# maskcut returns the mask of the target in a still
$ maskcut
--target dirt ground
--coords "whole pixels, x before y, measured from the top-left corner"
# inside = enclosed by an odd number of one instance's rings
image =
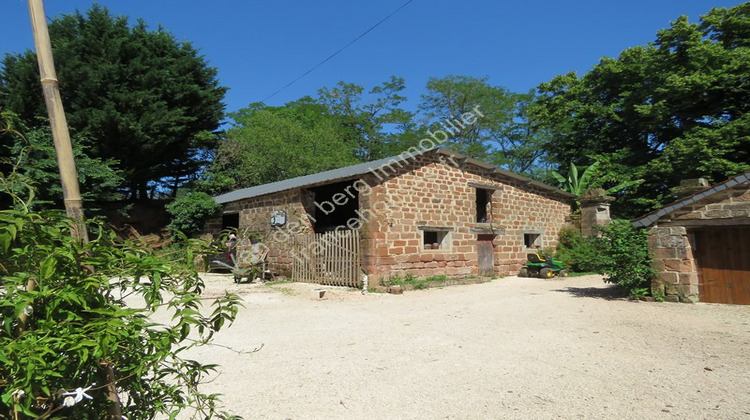
[[[228,275],[206,275],[208,294],[221,294],[225,289],[240,294],[246,303],[234,325],[215,336],[216,345],[192,354],[203,362],[221,364],[220,371],[202,390],[222,393],[225,408],[248,419],[387,418],[412,419],[548,418],[641,418],[750,419],[750,306],[640,302],[621,298],[597,276],[549,280],[509,277],[487,283],[408,292],[402,295],[366,294],[354,290],[305,284],[234,284]],[[313,288],[326,289],[325,299],[317,300],[310,297]]]

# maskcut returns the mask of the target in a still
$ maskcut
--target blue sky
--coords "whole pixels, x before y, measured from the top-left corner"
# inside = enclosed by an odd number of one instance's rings
[[[616,57],[623,49],[653,41],[657,30],[669,27],[669,22],[684,14],[694,21],[713,7],[730,7],[743,2],[718,0],[551,1],[547,0],[505,1],[480,0],[414,0],[395,15],[315,71],[267,101],[268,105],[280,105],[307,95],[315,95],[319,88],[334,85],[341,80],[360,84],[368,88],[387,80],[393,75],[404,77],[407,85],[408,109],[415,107],[429,77],[452,75],[487,76],[490,83],[519,92],[527,91],[559,74],[575,71],[582,75],[603,57]],[[190,41],[217,71],[221,84],[230,88],[226,98],[227,110],[234,111],[266,97],[314,66],[406,2],[402,0],[361,1],[357,0],[198,1],[194,0],[100,0],[99,4],[108,7],[113,14],[128,16],[132,22],[141,17],[152,28],[161,25],[181,41]],[[34,48],[26,0],[5,0],[0,21],[0,54]],[[46,0],[45,9],[48,17],[88,9],[93,2],[78,0]]]

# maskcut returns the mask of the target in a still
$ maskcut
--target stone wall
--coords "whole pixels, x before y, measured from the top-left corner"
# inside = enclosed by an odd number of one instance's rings
[[[377,285],[382,278],[410,275],[421,277],[440,275],[463,277],[478,274],[478,235],[491,239],[495,275],[515,275],[526,260],[526,252],[531,249],[524,247],[524,232],[538,235],[535,248],[555,248],[559,231],[565,225],[570,213],[570,202],[548,190],[463,161],[452,161],[452,157],[437,153],[428,153],[414,158],[397,161],[385,168],[375,168],[360,178],[369,188],[359,194],[360,235],[363,257],[363,269],[369,276],[371,285]],[[249,234],[258,235],[270,251],[268,258],[271,270],[277,274],[290,275],[292,262],[291,241],[294,235],[312,233],[313,227],[308,215],[315,215],[313,194],[303,188],[225,204],[225,213],[239,212],[240,240],[238,247],[240,260],[247,261],[250,250]],[[448,235],[442,249],[424,249],[422,232],[438,228]],[[490,192],[486,206],[487,221],[477,222],[477,187]],[[288,223],[284,228],[270,227],[270,212],[280,209],[286,210]],[[221,218],[209,223],[209,231],[217,232],[221,227]]]
[[[649,246],[653,259],[652,265],[658,275],[652,282],[652,293],[656,295],[662,294],[669,301],[693,302],[699,300],[699,268],[693,253],[694,239],[691,234],[691,229],[750,224],[750,191],[747,182],[708,196],[702,200],[680,208],[658,220],[649,231]]]
[[[750,190],[747,183],[718,193],[707,200],[698,202],[678,210],[672,216],[673,220],[687,221],[706,220],[729,219],[737,219],[750,218]]]
[[[268,257],[269,269],[276,274],[287,276],[291,275],[292,253],[292,240],[295,235],[312,233],[312,225],[307,215],[305,204],[310,201],[302,189],[295,189],[242,200],[225,204],[224,213],[239,213],[239,241],[237,246],[239,262],[250,262],[252,249],[251,238],[258,238],[268,250]],[[284,227],[272,227],[270,223],[271,213],[276,210],[285,210],[287,222]],[[207,226],[209,233],[217,233],[221,226],[221,217],[210,221]]]
[[[697,266],[694,257],[690,236],[686,227],[654,227],[649,230],[649,246],[653,259],[652,266],[657,274],[651,285],[651,291],[654,296],[664,296],[667,301],[696,302],[699,294]]]
[[[374,215],[367,229],[366,268],[373,282],[389,277],[411,275],[422,277],[438,275],[457,276],[478,275],[478,234],[495,233],[492,242],[495,275],[514,275],[525,261],[527,249],[524,245],[524,233],[540,234],[538,248],[552,248],[556,245],[559,231],[565,224],[570,214],[570,203],[546,190],[471,164],[453,161],[448,157],[438,154],[426,154],[402,163],[403,167],[393,167],[396,176],[381,180],[371,179],[367,182],[380,181],[372,189],[368,204]],[[447,230],[449,246],[439,249],[423,249],[423,232],[432,228]],[[476,194],[477,186],[486,186],[491,193],[487,206],[487,219],[485,223],[477,223]]]

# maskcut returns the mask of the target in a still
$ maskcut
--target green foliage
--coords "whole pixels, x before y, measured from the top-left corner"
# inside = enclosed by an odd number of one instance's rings
[[[341,167],[360,162],[354,157],[354,146],[345,142],[336,119],[327,112],[324,106],[318,104],[302,103],[294,103],[281,107],[269,107],[259,104],[243,109],[232,115],[235,124],[227,133],[227,139],[221,143],[211,168],[214,185],[218,182],[220,176],[235,180],[234,188],[254,186]]]
[[[173,231],[180,232],[189,236],[199,232],[203,229],[204,222],[210,217],[217,215],[221,211],[222,206],[206,193],[200,192],[192,192],[174,200],[166,206],[166,210],[173,217],[168,227]]]
[[[382,286],[387,287],[397,285],[411,285],[414,290],[421,290],[426,289],[435,284],[445,283],[456,279],[443,275],[431,276],[423,278],[417,278],[408,272],[405,276],[393,276],[381,282]]]
[[[540,165],[546,153],[541,141],[548,135],[546,129],[535,116],[536,101],[533,93],[521,94],[513,93],[502,87],[489,85],[486,78],[478,78],[463,76],[447,76],[443,78],[431,78],[427,84],[428,93],[423,96],[419,107],[433,130],[446,130],[438,124],[448,118],[460,118],[465,112],[475,112],[476,105],[483,116],[473,124],[467,126],[445,143],[447,147],[474,158],[503,167],[514,172],[525,173]]]
[[[0,136],[4,135],[7,140],[7,148],[0,147],[0,156],[6,156],[6,165],[0,164],[0,172],[15,171],[29,181],[33,180],[36,196],[35,204],[62,207],[62,190],[60,184],[59,170],[49,125],[28,130],[15,114],[0,107]],[[87,156],[85,147],[74,141],[73,151],[83,199],[91,201],[102,202],[112,201],[118,198],[117,189],[123,182],[121,174],[115,169],[116,161],[112,160],[105,161]]]
[[[570,227],[563,228],[560,233],[556,256],[575,272],[594,272],[605,275],[605,282],[614,283],[625,292],[634,297],[641,297],[647,295],[650,286],[650,282],[654,274],[648,249],[647,238],[645,230],[634,228],[627,220],[614,220],[609,225],[600,228],[601,236],[584,237],[577,229]]]
[[[215,367],[184,358],[185,350],[209,343],[213,334],[231,323],[236,315],[239,301],[236,296],[227,295],[212,302],[212,309],[202,308],[201,295],[204,284],[193,268],[195,252],[206,252],[201,242],[187,241],[180,252],[158,256],[138,242],[119,242],[114,234],[98,224],[91,225],[92,240],[85,244],[71,237],[70,232],[73,222],[57,212],[33,213],[4,209],[0,214],[0,311],[2,322],[0,329],[0,418],[32,418],[51,416],[55,418],[90,419],[107,417],[105,394],[107,383],[101,366],[111,364],[116,380],[116,389],[122,398],[123,414],[129,418],[145,419],[174,414],[189,406],[198,408],[204,417],[214,415],[216,396],[200,393],[198,385]],[[85,399],[71,407],[63,407],[63,393],[90,386],[91,400]],[[172,314],[170,323],[154,322],[156,312]]]
[[[106,8],[95,5],[84,16],[78,12],[53,19],[49,24],[57,74],[71,134],[87,156],[113,166],[126,180],[119,185],[133,198],[148,198],[150,186],[166,181],[172,187],[192,177],[204,163],[200,157],[215,146],[217,137],[213,134],[223,116],[223,99],[226,89],[218,85],[215,72],[189,43],[179,42],[162,27],[152,32],[142,20],[131,25],[125,17],[111,16]],[[41,94],[35,54],[29,50],[21,54],[9,54],[4,57],[0,74],[0,105],[16,113],[32,131],[45,124],[39,117],[46,117],[46,108]]]
[[[603,248],[601,241],[596,237],[586,237],[581,234],[580,230],[572,227],[563,227],[560,232],[555,257],[563,262],[564,266],[569,268],[572,272],[600,272],[605,260],[608,256]]]
[[[587,167],[585,169],[579,176],[578,166],[571,162],[567,177],[564,176],[556,172],[550,172],[562,185],[562,189],[579,197],[583,191],[589,188],[592,176],[593,176],[599,163],[595,162]]]
[[[372,88],[364,95],[365,89],[358,84],[339,82],[335,88],[323,88],[318,91],[318,97],[314,99],[304,98],[299,102],[310,101],[323,105],[336,122],[343,142],[349,146],[358,160],[370,161],[399,154],[410,147],[418,144],[418,140],[426,136],[415,128],[412,122],[414,115],[400,108],[400,104],[407,99],[400,94],[405,88],[404,79],[392,75],[390,80]]]
[[[648,248],[646,230],[635,228],[628,220],[615,220],[608,225],[602,228],[602,235],[601,240],[606,248],[607,258],[603,260],[604,263],[601,268],[601,273],[606,276],[605,281],[617,284],[620,289],[635,297],[641,297],[648,294],[651,280],[655,274],[651,266],[651,259]]]
[[[643,184],[623,192],[612,208],[614,213],[628,218],[638,215],[675,199],[669,190],[683,179],[705,177],[712,181],[720,181],[750,169],[750,120],[748,116],[750,87],[746,81],[750,66],[750,3],[744,3],[731,8],[710,10],[698,23],[692,23],[684,16],[674,21],[669,28],[659,31],[653,43],[627,49],[616,58],[604,58],[591,71],[580,77],[573,73],[559,76],[539,86],[538,118],[546,123],[553,133],[546,147],[553,162],[563,167],[572,162],[580,166],[600,160],[601,187],[606,189],[625,181],[644,179]]]
[[[560,184],[560,188],[578,197],[582,195],[588,190],[602,184],[607,177],[601,176],[598,169],[602,163],[597,160],[579,173],[579,168],[571,161],[567,177],[553,171],[548,172]],[[608,196],[624,189],[637,186],[643,182],[642,178],[637,180],[630,180],[621,182],[605,190],[604,194]],[[580,201],[576,199],[574,207],[577,210],[581,205]]]
[[[426,136],[413,122],[413,115],[398,107],[405,98],[398,93],[404,89],[404,80],[393,76],[390,80],[367,91],[360,85],[341,82],[332,88],[321,88],[316,98],[305,97],[281,107],[272,107],[257,103],[232,114],[233,126],[219,146],[208,173],[195,183],[196,190],[217,194],[232,189],[259,185],[400,154]]]

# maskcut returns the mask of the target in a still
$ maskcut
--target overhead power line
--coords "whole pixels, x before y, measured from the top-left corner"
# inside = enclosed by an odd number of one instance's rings
[[[318,68],[356,42],[390,18],[396,14],[414,0],[408,0],[399,7],[362,33],[354,39],[305,72],[287,84],[260,101],[264,102],[286,89]]]

